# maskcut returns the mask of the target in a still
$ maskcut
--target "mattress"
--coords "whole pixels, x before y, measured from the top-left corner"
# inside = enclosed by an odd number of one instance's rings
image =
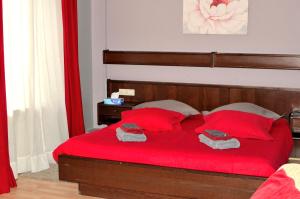
[[[239,139],[241,146],[237,149],[215,150],[199,142],[198,136],[195,132],[195,128],[203,123],[202,117],[196,116],[182,122],[182,129],[170,132],[146,132],[147,137],[147,141],[143,143],[131,143],[118,141],[115,130],[120,124],[116,123],[106,128],[83,135],[74,137],[57,147],[53,154],[54,159],[58,160],[59,155],[63,154],[67,155],[125,162],[137,163],[178,168],[225,173],[267,177],[274,173],[282,164],[286,163],[292,150],[293,144],[288,122],[284,119],[280,119],[274,122],[270,133],[275,139],[271,141],[267,141],[251,139]]]

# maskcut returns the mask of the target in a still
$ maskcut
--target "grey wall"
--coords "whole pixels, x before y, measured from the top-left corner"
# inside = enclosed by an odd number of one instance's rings
[[[157,1],[145,0],[109,0],[107,7],[107,47],[111,50],[134,50],[157,51],[178,51],[209,52],[213,51],[222,52],[268,53],[275,53],[300,54],[300,26],[298,25],[300,1],[296,0],[283,1],[277,0],[249,1],[249,15],[248,34],[244,36],[234,35],[218,35],[182,34],[182,0],[161,0]],[[133,66],[113,66],[108,66],[107,77],[113,79],[138,80],[167,81],[204,83],[217,84],[229,84],[261,86],[296,87],[300,87],[300,71],[261,70],[245,69],[224,69],[169,67]]]
[[[103,65],[102,52],[106,47],[106,0],[91,0],[91,22],[92,28],[91,26],[92,32],[92,66],[93,96],[93,121],[94,127],[97,127],[97,103],[102,101],[106,96],[106,67],[107,66]]]
[[[248,33],[246,36],[240,35],[218,35],[182,34],[182,8],[183,0],[158,0],[154,1],[148,0],[109,0],[107,10],[108,46],[110,49],[139,50],[155,50],[178,51],[199,51],[207,52],[211,51],[228,52],[244,52],[267,53],[300,53],[300,28],[299,24],[300,14],[299,10],[300,4],[300,0],[290,0],[286,1],[278,0],[269,0],[257,1],[249,0],[249,16]]]
[[[86,130],[93,128],[93,114],[92,105],[93,101],[92,96],[93,98],[92,81],[92,52],[91,43],[92,45],[91,36],[92,32],[91,25],[91,4],[90,0],[78,0],[78,16],[79,50],[79,58],[80,70],[81,86],[83,105],[84,119]]]
[[[300,71],[265,70],[243,69],[225,69],[173,67],[129,66],[122,66],[114,65],[106,66],[102,64],[102,50],[107,48],[111,50],[132,50],[161,51],[224,52],[267,53],[300,54],[300,28],[298,20],[300,16],[298,9],[300,5],[300,0],[294,0],[285,1],[277,0],[249,1],[249,15],[248,34],[244,36],[234,35],[196,35],[182,34],[182,0],[78,0],[79,4],[80,25],[80,52],[82,85],[86,123],[91,124],[96,128],[96,103],[100,101],[105,97],[106,89],[106,78],[130,80],[138,80],[184,82],[217,84],[289,87],[300,88]],[[88,26],[88,12],[90,12],[90,30]],[[91,40],[90,47],[83,41]],[[86,8],[90,5],[90,11]]]

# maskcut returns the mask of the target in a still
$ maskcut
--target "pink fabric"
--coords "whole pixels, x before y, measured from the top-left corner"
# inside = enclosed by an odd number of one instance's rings
[[[293,179],[289,177],[283,169],[280,169],[271,176],[267,181],[263,183],[253,195],[250,199],[300,199],[300,194],[299,190],[295,187],[295,183]]]
[[[0,136],[0,194],[10,192],[10,188],[16,186],[16,182],[10,166],[8,147],[8,137],[7,116],[6,100],[5,81],[4,60],[4,56],[3,33],[3,22],[2,15],[3,11],[2,8],[2,0],[0,0],[0,100]]]
[[[272,126],[274,120],[269,118],[264,117],[259,115],[245,112],[229,110],[225,110],[216,112],[210,114],[204,118],[206,123],[202,126],[196,129],[196,133],[201,133],[206,130],[219,130],[228,134],[233,137],[242,138],[250,138],[264,140],[273,140],[273,137],[269,133]]]
[[[58,147],[52,154],[57,161],[60,154],[64,154],[76,156],[102,159],[146,164],[180,168],[218,172],[239,174],[268,177],[279,168],[282,164],[286,163],[291,152],[293,143],[289,126],[287,121],[282,119],[275,122],[270,133],[275,139],[271,141],[248,139],[240,139],[241,146],[239,149],[215,150],[199,142],[195,129],[204,122],[201,116],[191,118],[183,121],[182,130],[171,131],[167,132],[146,132],[147,141],[143,143],[130,143],[120,142],[117,140],[115,130],[120,124],[115,124],[107,128],[88,134],[72,138]]]

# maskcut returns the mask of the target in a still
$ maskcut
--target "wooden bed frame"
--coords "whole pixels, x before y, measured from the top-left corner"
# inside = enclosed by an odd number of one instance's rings
[[[146,199],[150,198],[159,199],[198,198],[248,198],[266,178],[241,175],[227,174],[163,167],[114,161],[75,157],[73,156],[61,155],[59,158],[59,176],[60,180],[75,182],[79,184],[79,190],[82,195],[96,196],[111,199]],[[292,108],[300,106],[300,89],[267,88],[215,85],[188,84],[176,83],[146,82],[108,80],[107,94],[109,95],[120,88],[126,88],[135,89],[135,97],[125,97],[126,102],[132,102],[137,103],[147,101],[166,99],[175,99],[186,103],[200,110],[210,110],[222,105],[234,102],[250,102],[267,108],[280,114],[286,114],[290,112]]]

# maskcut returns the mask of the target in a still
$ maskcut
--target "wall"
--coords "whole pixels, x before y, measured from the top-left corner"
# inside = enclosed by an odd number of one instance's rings
[[[91,34],[91,2],[88,0],[78,0],[78,17],[79,51],[80,76],[81,80],[81,86],[83,106],[84,118],[85,126],[87,130],[93,127],[93,116],[92,111],[93,113],[92,106],[93,102],[92,95],[93,97],[92,84],[92,61]]]
[[[249,19],[248,34],[244,36],[230,35],[225,36],[219,35],[190,35],[182,34],[182,0],[161,0],[157,1],[145,0],[79,0],[79,18],[84,17],[79,22],[81,71],[85,118],[86,124],[97,127],[96,104],[106,96],[106,78],[130,80],[139,80],[181,82],[262,86],[291,87],[300,88],[300,71],[263,70],[245,69],[226,69],[167,67],[135,66],[120,66],[114,65],[106,66],[102,64],[102,50],[107,48],[111,50],[133,50],[160,51],[223,52],[270,53],[300,54],[300,26],[295,25],[300,17],[298,10],[300,6],[300,1],[296,0],[284,1],[277,0],[249,1]],[[88,17],[90,17],[90,30],[88,26]],[[90,39],[90,50],[86,43]],[[90,10],[86,7],[90,4]]]
[[[107,47],[111,50],[134,50],[157,51],[176,51],[209,52],[213,51],[224,52],[267,53],[300,54],[300,26],[295,25],[300,17],[298,10],[300,6],[300,1],[292,0],[288,2],[276,0],[252,1],[249,0],[249,17],[248,32],[247,36],[231,35],[196,35],[182,34],[182,0],[162,0],[158,1],[142,0],[109,0],[107,3]],[[122,66],[113,65],[108,66],[107,77],[112,79],[186,82],[218,84],[247,85],[260,86],[293,87],[300,88],[300,71],[261,70],[247,69],[226,69],[167,67],[135,66]]]
[[[103,100],[106,94],[106,66],[102,64],[102,52],[106,47],[106,0],[78,0],[78,18],[79,26],[78,24],[79,34],[79,54],[81,86],[82,96],[83,102],[83,106],[85,125],[86,130],[89,130],[93,128],[97,127],[97,103]]]
[[[94,127],[97,127],[97,103],[102,101],[106,96],[106,66],[101,63],[103,63],[102,52],[106,47],[106,0],[91,0],[91,21],[92,37],[91,35],[92,41],[92,77],[93,89],[92,87],[93,95],[93,103],[92,107],[93,111],[93,121]]]

